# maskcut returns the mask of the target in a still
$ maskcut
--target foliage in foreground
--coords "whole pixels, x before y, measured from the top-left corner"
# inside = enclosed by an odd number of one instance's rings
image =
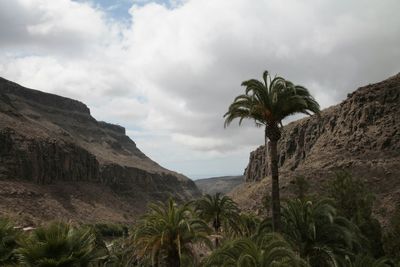
[[[288,200],[282,206],[282,234],[272,233],[271,217],[263,218],[250,213],[242,213],[230,197],[220,195],[206,196],[200,200],[179,204],[171,199],[165,203],[151,204],[147,213],[137,222],[129,233],[124,232],[123,237],[111,240],[108,232],[113,235],[125,227],[110,225],[92,226],[76,226],[60,223],[52,223],[46,227],[41,227],[28,234],[16,229],[9,220],[0,219],[0,266],[79,267],[156,267],[184,267],[250,266],[300,266],[323,267],[400,267],[400,207],[397,211],[384,235],[380,235],[379,228],[370,228],[367,232],[363,227],[367,222],[374,221],[370,204],[365,205],[369,192],[365,189],[360,193],[360,181],[349,177],[338,176],[331,181],[337,185],[331,188],[332,192],[354,192],[354,188],[358,188],[359,192],[350,196],[346,194],[337,194],[330,199],[311,197],[304,194],[301,198]],[[384,252],[378,255],[375,250],[373,240],[384,244]],[[219,240],[219,248],[211,245],[216,236]],[[220,225],[219,231],[215,231],[215,225]],[[345,213],[346,209],[354,212]]]
[[[308,200],[295,199],[287,201],[282,211],[284,230],[284,234],[290,243],[292,243],[296,251],[313,266],[341,266],[345,265],[346,259],[352,257],[361,247],[360,243],[362,238],[356,225],[355,225],[345,218],[337,215],[336,209],[334,208],[329,200],[322,200],[315,202]]]
[[[171,198],[166,204],[162,203],[154,204],[150,205],[150,210],[142,219],[137,226],[134,236],[134,243],[136,247],[138,257],[145,262],[150,262],[154,265],[166,264],[168,266],[181,266],[183,260],[196,260],[193,244],[200,242],[210,245],[210,241],[208,237],[210,230],[207,224],[196,216],[188,204],[182,205],[177,205]]]
[[[9,219],[0,219],[0,266],[3,266],[16,263],[16,259],[14,251],[17,247],[17,239],[18,241],[20,235],[20,231],[14,228],[14,226]]]
[[[96,244],[96,236],[90,228],[77,228],[68,224],[60,223],[53,223],[46,227],[42,227],[35,230],[26,238],[21,240],[20,244],[20,248],[16,250],[16,253],[20,263],[25,266],[46,267],[76,266],[81,267],[89,266],[90,263],[100,259],[104,255],[101,255]]]
[[[294,252],[289,244],[281,237],[278,234],[268,233],[253,236],[252,238],[241,238],[235,239],[226,243],[220,248],[213,252],[209,258],[205,260],[204,266],[209,267],[228,266],[247,267],[270,266],[307,266],[309,265]]]

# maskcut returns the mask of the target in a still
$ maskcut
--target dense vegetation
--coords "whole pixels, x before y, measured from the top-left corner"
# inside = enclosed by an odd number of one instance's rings
[[[76,225],[54,222],[42,227],[26,232],[16,227],[8,220],[0,219],[0,266],[7,266],[71,267],[98,266],[159,266],[175,267],[184,266],[239,266],[243,267],[270,266],[301,266],[322,267],[326,266],[373,267],[400,267],[400,208],[394,215],[386,231],[382,232],[379,222],[372,215],[373,196],[359,180],[355,179],[347,173],[342,172],[329,182],[327,196],[314,196],[305,194],[304,177],[299,179],[299,189],[294,190],[300,197],[284,201],[281,206],[282,222],[282,231],[279,233],[272,231],[272,219],[268,214],[261,216],[241,212],[236,203],[228,197],[218,194],[213,196],[207,195],[200,199],[186,203],[178,203],[171,199],[164,203],[154,203],[150,205],[147,213],[126,231],[124,226],[112,224]]]

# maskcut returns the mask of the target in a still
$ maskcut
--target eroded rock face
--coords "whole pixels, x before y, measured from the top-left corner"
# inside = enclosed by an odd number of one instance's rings
[[[344,169],[350,172],[356,177],[362,179],[377,196],[376,212],[381,212],[382,217],[387,216],[392,211],[396,205],[400,205],[400,73],[384,81],[362,87],[350,94],[346,100],[339,104],[323,110],[320,117],[315,116],[309,117],[290,123],[283,128],[282,137],[278,144],[281,196],[286,197],[291,194],[294,182],[294,177],[302,175],[308,180],[314,192],[323,192],[326,188],[326,182],[333,177],[335,171]],[[270,189],[270,179],[262,179],[270,174],[265,165],[265,146],[261,146],[250,154],[250,160],[245,172],[245,181],[261,181],[263,182],[245,185],[234,193],[235,199],[245,206],[255,209],[261,206],[261,199]],[[264,174],[265,168],[268,173]]]
[[[147,199],[164,199],[171,195],[183,199],[193,198],[200,194],[194,183],[183,175],[173,172],[162,167],[150,159],[137,148],[135,143],[125,134],[125,130],[122,126],[96,121],[90,114],[90,110],[83,103],[70,99],[25,88],[4,79],[0,78],[0,180],[25,180],[34,182],[38,184],[49,184],[59,181],[83,181],[104,184],[124,193],[146,195]]]
[[[393,171],[391,165],[399,162],[400,158],[400,74],[379,83],[363,87],[348,95],[347,99],[340,104],[323,110],[320,117],[314,116],[293,122],[284,127],[282,137],[278,144],[280,170],[284,173],[295,172],[332,170],[341,168],[369,176],[373,174],[386,175]],[[251,153],[249,164],[245,172],[246,181],[261,180],[265,175],[265,146],[261,146]]]

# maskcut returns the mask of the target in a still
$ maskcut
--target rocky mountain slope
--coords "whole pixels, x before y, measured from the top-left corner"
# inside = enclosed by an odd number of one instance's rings
[[[400,73],[384,81],[362,87],[350,94],[346,100],[339,104],[323,110],[320,117],[315,116],[309,117],[284,125],[282,137],[278,144],[281,185],[282,192],[284,197],[291,194],[295,176],[304,175],[309,181],[314,192],[323,192],[327,180],[331,178],[335,170],[343,169],[364,180],[377,195],[376,212],[383,216],[388,212],[392,211],[395,205],[400,205]],[[265,146],[261,146],[251,153],[249,163],[245,171],[245,180],[249,182],[260,181],[255,183],[247,183],[232,194],[242,205],[254,209],[260,207],[260,200],[266,190],[270,191],[270,179],[262,179],[270,173],[265,174]]]
[[[211,194],[211,195],[215,194],[219,192],[225,194],[229,193],[231,191],[237,186],[243,183],[244,181],[244,176],[240,175],[241,176],[228,176],[216,177],[200,179],[194,181],[197,186],[203,194]]]
[[[0,214],[16,217],[23,217],[25,221],[37,222],[43,220],[62,218],[80,221],[96,221],[100,220],[119,221],[130,221],[146,208],[146,203],[151,200],[164,200],[170,195],[182,199],[188,199],[201,195],[196,186],[191,180],[180,174],[163,168],[140,151],[132,140],[126,135],[124,127],[94,120],[87,106],[78,101],[26,88],[4,79],[0,78]]]

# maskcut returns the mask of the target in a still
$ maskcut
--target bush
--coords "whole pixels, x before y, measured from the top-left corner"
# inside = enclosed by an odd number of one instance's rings
[[[400,262],[400,205],[396,210],[393,216],[390,221],[389,231],[385,234],[383,239],[384,245],[384,250],[387,255],[395,259]]]
[[[88,228],[76,228],[68,224],[60,223],[53,223],[46,227],[41,227],[35,230],[25,239],[20,242],[20,247],[15,251],[20,263],[24,266],[47,267],[69,266],[73,267],[77,266],[82,267],[89,266],[90,263],[98,261],[103,255],[97,249],[95,233]]]
[[[124,225],[108,223],[98,223],[94,225],[95,230],[99,232],[103,237],[111,237],[115,238],[116,237],[120,237],[127,236],[128,234],[128,227]]]
[[[21,237],[21,233],[19,230],[15,229],[13,224],[7,219],[0,219],[0,266],[5,266],[9,264],[12,264],[16,262],[16,258],[14,253],[14,249],[17,248],[17,240]]]

